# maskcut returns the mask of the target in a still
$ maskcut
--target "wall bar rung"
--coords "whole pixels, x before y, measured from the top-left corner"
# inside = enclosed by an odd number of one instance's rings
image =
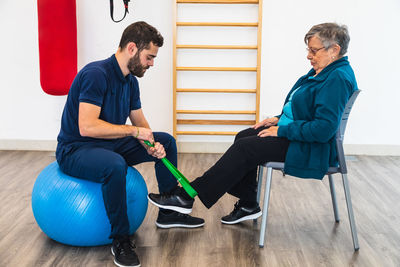
[[[177,122],[177,124],[181,124],[198,125],[253,125],[257,122],[254,120],[190,120],[178,119]]]
[[[235,135],[238,133],[236,132],[232,132],[214,131],[177,131],[176,134],[179,135]]]
[[[177,0],[177,3],[192,3],[209,4],[258,4],[259,0]]]
[[[258,25],[258,23],[256,22],[252,23],[248,22],[245,23],[241,22],[177,22],[176,25],[179,26],[209,26],[228,27],[257,27]]]
[[[176,48],[183,49],[257,49],[257,46],[247,45],[176,45]]]
[[[179,71],[241,71],[256,72],[258,68],[254,67],[176,67],[176,70]]]
[[[175,111],[179,114],[237,114],[252,115],[256,114],[256,111],[240,110],[177,110]]]
[[[191,88],[177,88],[176,91],[179,92],[196,92],[213,93],[256,93],[256,89],[209,89]]]

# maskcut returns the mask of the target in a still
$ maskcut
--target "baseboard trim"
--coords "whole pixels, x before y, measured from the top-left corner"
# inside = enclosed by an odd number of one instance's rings
[[[57,142],[56,140],[18,140],[4,139],[0,139],[0,150],[20,150],[41,151],[54,151],[56,150]]]
[[[181,153],[223,153],[230,147],[232,143],[230,142],[179,142],[177,143],[178,151]]]
[[[55,151],[57,144],[57,140],[22,140],[0,139],[0,150],[21,150],[44,151]],[[346,155],[360,155],[383,156],[400,156],[400,145],[373,145],[351,144],[345,144],[344,149]],[[229,148],[232,143],[230,142],[178,142],[177,144],[179,153],[224,153]]]
[[[374,145],[352,144],[344,144],[344,148],[345,154],[350,155],[361,155],[380,156],[400,156],[400,145]]]

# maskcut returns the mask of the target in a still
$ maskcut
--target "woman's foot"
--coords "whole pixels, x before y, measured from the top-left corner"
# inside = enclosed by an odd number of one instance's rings
[[[252,207],[246,207],[240,204],[239,200],[234,206],[233,210],[230,214],[225,216],[221,218],[221,222],[225,224],[234,224],[247,220],[255,219],[261,216],[262,213],[258,204],[257,204]]]

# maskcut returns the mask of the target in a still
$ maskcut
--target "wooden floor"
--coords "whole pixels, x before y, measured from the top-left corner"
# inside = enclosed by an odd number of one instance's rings
[[[158,210],[150,204],[145,220],[133,238],[136,242],[138,254],[144,267],[163,266],[225,266],[400,266],[400,157],[379,157],[355,156],[348,159],[349,179],[360,246],[359,252],[354,253],[340,175],[335,177],[337,194],[341,222],[336,224],[334,220],[329,190],[328,180],[319,181],[298,179],[275,172],[273,177],[267,233],[266,246],[262,249],[258,247],[259,225],[249,221],[237,225],[229,226],[220,224],[220,217],[230,212],[235,201],[234,197],[224,196],[210,211],[203,207],[200,201],[195,202],[193,214],[204,218],[206,222],[204,228],[191,230],[179,229],[157,229],[154,223]],[[66,246],[50,240],[37,226],[31,210],[31,193],[35,179],[42,169],[55,160],[52,152],[0,151],[0,266],[114,266],[109,246],[87,248]],[[190,179],[199,176],[221,156],[217,154],[179,154],[179,169]],[[150,192],[157,192],[153,164],[146,163],[136,166],[145,178]]]

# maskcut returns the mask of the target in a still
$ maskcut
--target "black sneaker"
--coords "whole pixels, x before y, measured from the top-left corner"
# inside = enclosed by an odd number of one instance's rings
[[[156,223],[157,227],[162,228],[171,228],[176,227],[191,228],[195,228],[200,227],[204,225],[204,219],[195,217],[193,217],[187,214],[183,214],[175,211],[162,212],[160,209]]]
[[[259,205],[256,206],[252,208],[244,207],[245,206],[240,206],[239,201],[234,205],[234,209],[230,214],[225,216],[221,218],[221,222],[225,224],[234,224],[247,220],[255,219],[261,216],[262,213],[260,209]]]
[[[127,238],[119,239],[114,239],[112,244],[111,251],[114,256],[114,263],[118,266],[125,267],[141,267],[140,262],[137,255],[134,250],[135,246],[135,245],[131,243],[129,237],[125,237]]]
[[[172,210],[176,211],[180,213],[188,214],[191,213],[194,200],[192,199],[186,199],[178,193],[174,192],[175,193],[166,193],[158,194],[150,193],[148,196],[148,200],[153,204],[160,208]]]

